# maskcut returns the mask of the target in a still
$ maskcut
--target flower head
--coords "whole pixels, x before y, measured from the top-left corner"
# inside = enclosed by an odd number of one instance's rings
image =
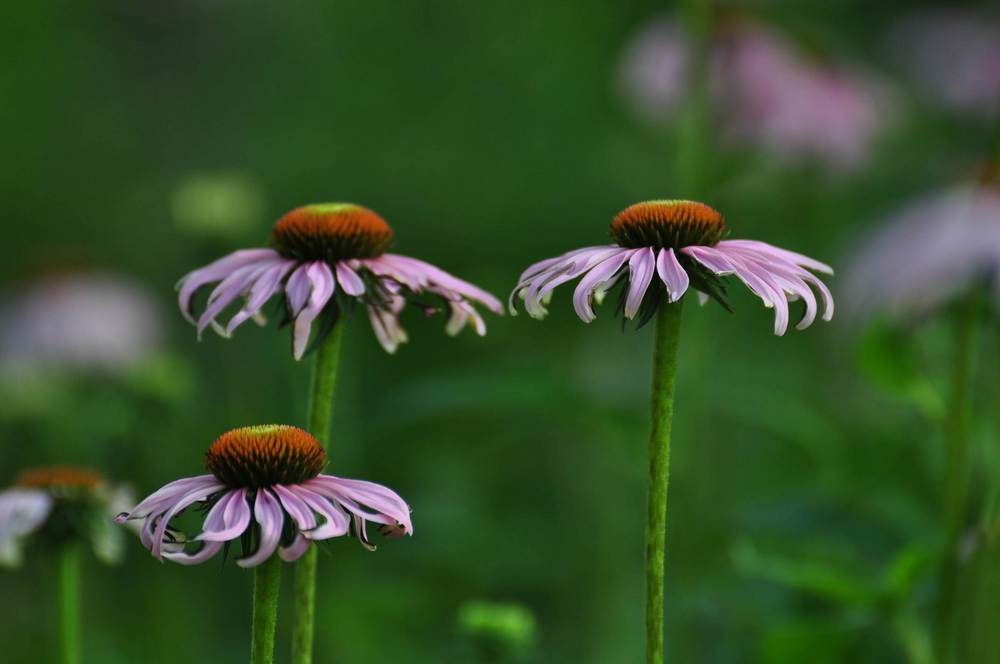
[[[381,524],[380,533],[394,538],[413,533],[409,507],[394,491],[374,483],[320,474],[326,464],[326,453],[316,439],[304,430],[283,424],[239,428],[222,435],[208,448],[205,464],[211,474],[173,481],[149,496],[132,510],[117,517],[119,523],[141,518],[141,541],[155,557],[188,565],[205,562],[233,541],[239,541],[244,555],[236,561],[240,566],[251,567],[261,564],[277,551],[282,560],[293,561],[305,553],[311,543],[347,534],[357,537],[367,548],[374,550],[365,531],[367,522]],[[205,513],[201,532],[190,538],[173,525],[173,521],[193,505]]]
[[[767,307],[775,310],[775,334],[783,335],[789,323],[789,302],[800,299],[805,303],[805,312],[796,327],[801,330],[812,324],[820,308],[813,290],[820,294],[823,320],[831,320],[834,306],[829,289],[809,270],[832,273],[829,266],[797,253],[752,240],[724,240],[726,226],[721,214],[703,203],[683,200],[659,200],[635,204],[620,212],[611,223],[611,235],[617,244],[583,248],[534,264],[523,272],[509,300],[511,312],[515,312],[515,301],[519,298],[530,316],[541,319],[547,314],[546,304],[557,286],[582,276],[574,294],[574,307],[581,320],[589,323],[596,317],[592,307],[617,285],[623,283],[619,308],[627,320],[639,317],[641,323],[651,318],[661,303],[678,301],[692,285],[704,297],[712,297],[726,306],[724,277],[735,274]]]
[[[968,288],[977,280],[992,280],[996,294],[1000,297],[1000,190],[994,183],[975,186],[965,185],[927,195],[905,205],[894,213],[854,251],[845,290],[851,318],[862,319],[881,311],[902,318],[921,315],[942,305]]]
[[[0,565],[18,566],[23,558],[24,544],[28,538],[56,546],[76,539],[90,542],[98,558],[109,563],[116,562],[121,558],[121,534],[112,527],[112,518],[132,496],[127,489],[111,486],[98,474],[86,468],[63,466],[52,466],[24,470],[15,481],[14,486],[0,493]]]
[[[479,335],[485,335],[485,323],[472,304],[479,303],[495,313],[502,313],[502,305],[494,296],[429,264],[411,257],[386,253],[395,235],[389,225],[375,212],[354,204],[333,203],[299,207],[279,219],[272,230],[269,248],[239,250],[183,277],[179,283],[179,305],[184,316],[197,325],[199,334],[210,326],[225,337],[248,319],[262,320],[261,309],[274,295],[283,297],[286,318],[293,326],[293,355],[300,360],[307,350],[313,322],[322,317],[320,336],[334,324],[343,309],[358,300],[365,306],[379,342],[390,353],[408,338],[397,317],[409,301],[431,313],[437,309],[417,301],[420,296],[430,296],[449,308],[451,315],[446,329],[449,334],[456,334],[469,323]],[[214,282],[218,284],[209,296],[205,310],[195,320],[191,303],[197,289]],[[243,305],[224,326],[216,321],[228,307],[242,297]]]

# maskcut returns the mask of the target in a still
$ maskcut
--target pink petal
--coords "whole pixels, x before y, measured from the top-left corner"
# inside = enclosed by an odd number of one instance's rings
[[[254,518],[260,526],[258,548],[253,555],[236,560],[238,565],[245,568],[254,567],[266,561],[275,551],[278,545],[281,535],[283,523],[283,514],[277,499],[267,489],[261,488],[257,492],[254,508]]]
[[[237,489],[229,492],[212,508],[206,518],[202,533],[195,537],[196,540],[219,542],[229,541],[242,535],[249,525],[251,517],[251,510],[247,500],[247,489]]]
[[[657,260],[657,272],[667,289],[669,302],[676,302],[684,295],[689,286],[689,276],[679,262],[672,248],[665,248],[660,250]]]
[[[651,281],[655,267],[655,257],[652,249],[647,247],[636,251],[629,260],[629,288],[626,300],[625,317],[632,320],[638,312]]]
[[[361,296],[365,291],[365,287],[364,283],[357,273],[344,262],[338,262],[336,265],[336,275],[339,282],[345,293],[352,296]]]
[[[296,317],[293,324],[293,355],[296,360],[301,360],[305,352],[309,338],[311,325],[313,321],[327,304],[335,291],[336,283],[333,273],[325,262],[318,261],[310,264],[307,271],[312,287],[308,303]]]
[[[205,267],[192,271],[180,279],[178,283],[178,304],[183,315],[190,323],[196,323],[190,312],[190,302],[193,295],[200,287],[209,283],[222,280],[236,270],[249,264],[264,260],[280,258],[279,254],[271,248],[241,250],[237,251],[217,260]]]
[[[595,318],[591,303],[592,292],[603,283],[613,278],[615,274],[636,250],[623,248],[620,252],[608,258],[600,263],[584,276],[574,292],[574,307],[578,316],[586,323],[592,322]]]

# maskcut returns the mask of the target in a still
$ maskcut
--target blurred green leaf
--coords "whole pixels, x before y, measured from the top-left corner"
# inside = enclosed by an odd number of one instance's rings
[[[921,360],[912,335],[907,334],[886,321],[876,320],[869,325],[861,338],[857,351],[858,363],[863,373],[873,384],[899,399],[906,401],[917,407],[930,419],[940,419],[944,410],[943,400],[923,370]]]

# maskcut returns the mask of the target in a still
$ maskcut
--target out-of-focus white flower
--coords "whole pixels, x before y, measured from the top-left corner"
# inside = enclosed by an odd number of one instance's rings
[[[708,47],[708,82],[714,115],[724,138],[734,143],[752,146],[782,160],[819,162],[838,170],[852,169],[865,164],[878,135],[885,127],[894,105],[887,86],[871,74],[850,66],[806,58],[791,43],[759,24],[741,22],[716,33]],[[644,117],[662,123],[671,120],[691,86],[692,44],[677,21],[660,16],[639,30],[625,50],[620,75],[627,98]]]
[[[45,278],[0,301],[0,372],[13,376],[49,371],[81,370],[118,371],[132,366],[155,352],[161,337],[160,312],[153,299],[142,287],[126,279],[104,274],[79,274]]]
[[[991,119],[1000,109],[1000,20],[961,10],[939,9],[915,13],[899,20],[890,30],[888,42],[893,57],[927,96],[937,102],[958,111],[980,114]]]
[[[918,316],[938,307],[971,286],[975,279],[992,279],[996,294],[1000,294],[1000,188],[980,186],[961,186],[918,199],[892,214],[874,234],[867,235],[849,255],[853,257],[844,273],[848,275],[842,300],[850,317],[858,319],[880,312],[899,317]]]

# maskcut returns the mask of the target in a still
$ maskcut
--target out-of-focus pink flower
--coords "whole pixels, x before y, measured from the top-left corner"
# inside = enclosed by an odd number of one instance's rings
[[[161,338],[161,317],[154,300],[141,286],[124,278],[101,274],[79,274],[46,278],[35,283],[0,304],[0,365],[6,373],[46,370],[95,370],[116,371],[130,367],[156,351]]]
[[[715,35],[708,47],[708,84],[714,116],[724,138],[734,143],[752,146],[783,160],[802,160],[823,163],[834,169],[853,169],[866,163],[879,132],[885,127],[893,105],[886,86],[872,75],[838,63],[808,59],[782,37],[760,25],[744,22],[732,25]],[[642,115],[662,122],[670,119],[691,87],[692,46],[678,22],[661,16],[642,28],[626,48],[620,74],[626,96]]]
[[[889,216],[877,232],[866,235],[853,252],[843,297],[850,317],[858,319],[880,312],[895,316],[919,316],[942,305],[971,286],[975,279],[992,279],[996,294],[1000,298],[1000,190],[992,186],[964,186],[934,193],[907,204]]]
[[[803,330],[813,323],[820,312],[820,304],[812,289],[819,293],[823,320],[830,321],[834,312],[833,299],[826,285],[809,270],[832,274],[831,267],[805,256],[755,240],[721,240],[727,230],[722,216],[711,207],[694,201],[666,200],[639,203],[626,208],[612,221],[611,232],[617,244],[582,248],[532,265],[523,272],[510,297],[509,304],[512,314],[517,300],[521,300],[528,315],[539,320],[547,314],[546,304],[555,288],[574,279],[582,277],[574,293],[574,308],[581,320],[590,324],[595,318],[593,302],[600,303],[608,292],[621,281],[625,283],[620,308],[625,318],[631,319],[646,312],[646,319],[662,304],[679,301],[692,286],[703,299],[722,290],[721,279],[734,274],[766,305],[775,311],[774,334],[784,335],[790,322],[790,301],[803,300],[806,309],[795,327]]]
[[[891,29],[888,42],[893,56],[926,95],[937,102],[958,111],[980,114],[991,119],[1000,109],[1000,21],[968,11],[939,9],[915,13],[900,20]]]
[[[276,554],[289,563],[304,555],[313,542],[350,534],[358,538],[367,549],[374,550],[365,530],[368,522],[379,524],[382,535],[395,538],[413,533],[409,507],[395,492],[378,484],[321,474],[328,458],[316,438],[299,428],[282,425],[242,427],[222,435],[209,447],[205,463],[211,474],[176,480],[160,488],[129,512],[117,515],[116,521],[122,524],[135,519],[142,520],[140,541],[156,557],[188,566],[205,562],[233,541],[242,542],[244,556],[236,561],[242,567],[256,567]],[[201,532],[190,538],[171,525],[174,518],[196,504],[206,512]]]

